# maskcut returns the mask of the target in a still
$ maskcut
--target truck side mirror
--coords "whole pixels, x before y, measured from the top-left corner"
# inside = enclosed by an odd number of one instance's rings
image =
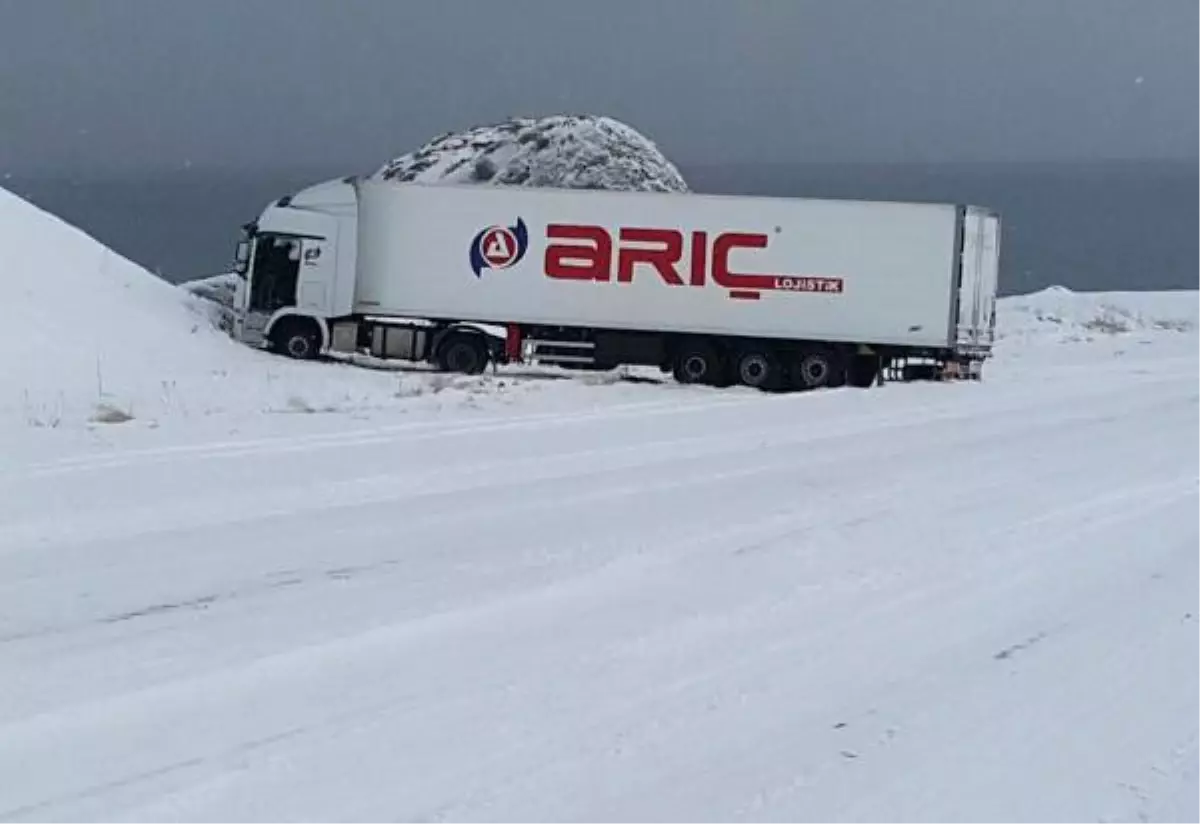
[[[249,253],[249,249],[250,245],[248,241],[244,240],[238,243],[236,248],[234,265],[233,269],[238,274],[243,275],[248,271]]]

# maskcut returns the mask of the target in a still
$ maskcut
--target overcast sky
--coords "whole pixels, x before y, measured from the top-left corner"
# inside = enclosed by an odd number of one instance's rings
[[[1197,157],[1197,0],[679,0],[477,0],[0,0],[0,174],[51,170],[334,164],[363,172],[441,132],[516,114],[592,111],[616,116],[645,132],[678,162],[880,159],[886,160]]]

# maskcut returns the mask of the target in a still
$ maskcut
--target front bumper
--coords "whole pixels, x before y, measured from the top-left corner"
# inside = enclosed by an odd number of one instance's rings
[[[260,314],[254,313],[236,313],[233,320],[232,335],[238,341],[251,346],[262,346],[265,341],[265,329],[268,318]]]

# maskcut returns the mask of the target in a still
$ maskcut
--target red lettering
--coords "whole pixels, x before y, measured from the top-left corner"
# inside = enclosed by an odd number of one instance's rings
[[[707,233],[703,231],[695,231],[692,236],[691,256],[690,285],[700,287],[704,286],[706,277],[708,242]]]
[[[640,263],[648,264],[655,269],[666,284],[674,286],[683,286],[683,281],[674,265],[682,257],[683,235],[679,231],[641,228],[622,228],[620,232],[621,246],[618,253],[617,282],[628,283],[632,282],[635,264]],[[627,246],[628,243],[650,243],[657,244],[659,248],[650,248]]]
[[[547,227],[547,235],[550,240],[584,241],[585,245],[575,244],[549,244],[546,249],[544,265],[546,276],[554,278],[572,280],[609,281],[612,256],[612,246],[610,237],[604,227],[552,224]]]
[[[843,278],[803,275],[736,272],[730,268],[730,255],[736,250],[762,250],[768,246],[768,235],[759,233],[733,232],[716,235],[710,257],[707,231],[692,231],[686,285],[678,267],[684,258],[684,235],[679,230],[629,227],[620,229],[616,263],[616,283],[631,284],[638,264],[649,265],[667,286],[706,286],[711,269],[711,282],[729,291],[729,297],[741,300],[758,300],[763,292],[777,291],[840,294],[844,291]],[[607,282],[613,279],[613,238],[604,227],[591,225],[552,224],[547,227],[548,244],[545,252],[544,269],[548,277],[565,280]]]
[[[714,282],[721,286],[732,290],[749,291],[771,290],[775,288],[776,279],[775,275],[742,273],[736,273],[730,270],[728,260],[730,251],[737,248],[754,249],[766,248],[768,239],[765,234],[736,233],[727,233],[718,236],[714,243],[712,265],[712,274]]]

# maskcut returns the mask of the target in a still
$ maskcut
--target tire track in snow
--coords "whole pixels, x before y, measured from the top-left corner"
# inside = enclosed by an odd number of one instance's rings
[[[900,415],[873,409],[867,414],[843,416],[813,427],[802,421],[715,435],[706,430],[698,434],[618,447],[603,446],[460,465],[443,470],[390,473],[343,481],[311,480],[247,498],[243,491],[233,491],[225,500],[189,500],[177,505],[159,504],[80,514],[65,523],[61,517],[0,525],[0,556],[27,548],[44,551],[50,547],[284,518],[304,513],[369,506],[414,498],[483,491],[504,484],[565,480],[576,476],[580,461],[590,459],[598,463],[587,471],[629,471],[676,460],[678,450],[688,447],[690,456],[712,458],[756,450],[767,444],[774,450],[887,431],[923,428],[931,424],[978,420],[1002,430],[1010,425],[1004,416],[1036,405],[1027,401],[980,418],[977,409],[958,403],[904,410]],[[1071,397],[1069,414],[1085,422],[1094,414]],[[1160,399],[1122,396],[1139,404],[1159,405]],[[463,434],[453,430],[446,433],[429,433],[433,439]],[[1043,419],[1040,425],[1057,426],[1059,421]],[[673,412],[669,407],[656,414]]]
[[[670,444],[659,444],[667,448],[651,455],[640,445],[622,450],[622,454],[635,456],[635,462],[591,466],[581,472],[578,452],[558,456],[568,471],[518,477],[511,484],[512,499],[481,499],[485,502],[470,515],[472,519],[499,516],[532,515],[547,509],[562,509],[624,498],[636,498],[694,486],[710,486],[754,478],[760,484],[768,477],[794,475],[794,459],[786,455],[763,462],[754,452],[743,455],[749,465],[702,475],[690,471],[684,466],[704,467],[715,454],[703,451],[681,454]],[[227,589],[182,595],[177,599],[127,605],[118,612],[74,623],[10,629],[0,641],[26,640],[89,625],[93,619],[106,622],[192,610],[207,610],[215,604],[271,594],[285,587],[318,584],[326,580],[345,580],[412,560],[411,552],[359,562],[350,565],[252,581]],[[404,495],[356,499],[346,506],[370,506],[401,500],[432,502],[442,498],[454,498],[467,489],[485,490],[489,485],[467,487],[455,482],[457,471],[446,476],[452,482],[441,488],[423,488]],[[556,481],[598,477],[612,474],[618,485],[595,488],[595,483],[563,485],[569,489],[589,489],[548,496],[520,492],[520,488],[542,485],[559,486]],[[441,513],[434,508],[406,518],[406,529],[417,530],[462,517],[456,510]],[[1027,434],[1042,428],[1057,429],[1074,420],[1093,421],[1094,413],[1070,411],[1064,418],[1049,417],[1026,429]],[[950,453],[961,451],[959,446],[986,440],[986,431],[960,432],[940,445]],[[902,439],[888,439],[884,448],[870,450],[873,459],[885,464],[908,449]],[[809,475],[843,462],[845,455],[828,452],[818,458],[806,458],[805,470]],[[680,471],[663,479],[629,482],[629,478],[646,474],[637,470],[676,465]],[[855,497],[860,507],[872,500],[888,500],[890,493]],[[838,433],[823,431],[821,439],[858,435],[857,428]],[[8,571],[8,589],[21,585],[21,579]],[[379,488],[380,478],[369,478],[364,485],[369,489]],[[252,521],[275,517],[270,513],[259,513]],[[772,440],[773,456],[783,444]],[[204,526],[219,528],[231,523],[225,521]],[[89,542],[106,539],[92,532]],[[743,452],[740,444],[732,444],[732,451]],[[121,534],[114,539],[127,539],[134,534]],[[906,426],[909,422],[895,421],[894,426]],[[678,443],[689,444],[693,439],[684,439]],[[753,544],[746,551],[758,549]]]
[[[607,751],[614,729],[622,730],[623,749],[632,753],[660,744],[681,730],[680,723],[689,723],[698,704],[713,701],[711,688],[734,671],[742,682],[766,679],[782,660],[797,657],[801,645],[827,644],[821,652],[811,649],[802,656],[812,670],[832,666],[843,652],[835,638],[854,638],[867,626],[882,627],[887,637],[875,638],[880,649],[904,649],[904,639],[919,636],[918,624],[936,624],[936,610],[965,605],[977,598],[981,590],[964,587],[965,579],[952,579],[920,594],[920,602],[937,607],[928,613],[908,598],[875,603],[847,624],[822,627],[820,632],[792,640],[791,645],[751,651],[750,655],[722,662],[720,667],[683,679],[658,681],[651,692],[630,693],[628,698],[607,702],[603,711],[581,714],[575,722],[472,761],[472,771],[494,771],[491,793],[481,788],[469,793],[469,801],[442,803],[437,808],[447,820],[481,814],[481,805],[534,797],[538,788],[596,767],[595,760],[619,757]],[[294,738],[314,753],[349,735],[347,722],[358,720],[363,726],[378,726],[407,713],[402,703],[390,698],[332,716],[308,727]],[[812,787],[841,769],[837,734],[822,735],[829,748],[827,757],[805,767],[803,786]],[[1004,602],[1039,576],[1037,568],[1017,566],[1018,575],[1003,579],[1003,588],[990,590],[989,601]],[[209,760],[210,777],[182,791],[182,795],[202,794],[210,782],[226,782],[229,771],[220,767],[224,758],[237,757],[240,747]],[[793,783],[763,788],[761,799],[767,806],[779,804],[800,788]],[[449,783],[462,780],[457,764],[423,774],[426,781]],[[786,518],[745,538],[754,542],[787,533],[791,525]],[[786,683],[750,694],[758,700],[769,698],[785,703]],[[743,746],[761,751],[762,729],[749,729]],[[559,672],[558,679],[587,681],[588,672]],[[1138,508],[1121,511],[1119,519],[1137,519],[1147,512]],[[1156,489],[1146,488],[1138,498],[1157,502]],[[1071,524],[1086,524],[1086,510],[1081,506]],[[272,756],[267,746],[255,769],[262,769]],[[871,747],[855,746],[855,750],[869,757]],[[1107,500],[1095,500],[1092,506],[1103,510]],[[927,675],[931,683],[943,670]],[[496,614],[511,615],[507,605]],[[571,599],[572,612],[581,607]],[[743,528],[731,528],[730,538]],[[470,627],[465,624],[460,631],[470,634]],[[429,711],[446,711],[444,705]]]
[[[965,610],[983,593],[994,604],[1027,591],[1030,583],[1046,576],[1046,569],[1020,561],[1037,557],[1036,533],[1047,530],[1076,542],[1086,535],[1131,522],[1196,494],[1191,477],[1152,483],[1123,492],[1103,493],[1066,508],[1054,508],[995,531],[992,538],[1017,539],[1018,552],[963,569],[913,590],[903,590],[872,599],[849,615],[838,615],[815,624],[805,622],[803,633],[778,632],[776,639],[762,637],[763,625],[748,615],[745,644],[726,639],[725,650],[715,666],[671,680],[656,681],[654,692],[634,694],[629,701],[609,701],[604,709],[569,730],[557,730],[543,739],[525,740],[474,763],[476,771],[486,764],[498,771],[483,789],[424,813],[436,820],[521,816],[530,806],[505,807],[516,799],[545,798],[545,788],[569,784],[572,762],[586,762],[592,770],[599,766],[590,760],[615,757],[605,750],[618,728],[623,752],[652,750],[676,735],[684,736],[706,707],[743,704],[749,697],[787,707],[794,684],[775,677],[781,661],[803,661],[807,671],[836,670],[846,653],[840,640],[862,637],[870,627],[874,647],[868,651],[873,670],[888,671],[905,663],[911,644],[932,628],[929,611]],[[844,769],[844,753],[867,754],[861,744],[848,752],[834,719],[854,715],[850,710],[829,717],[825,725],[803,729],[808,739],[825,742],[825,755],[806,765],[789,766],[804,773],[803,781],[782,780],[733,817],[760,821],[763,808],[819,785]],[[976,673],[988,683],[1008,678],[1004,672],[987,670],[987,648],[975,643],[974,628],[964,624],[950,635],[960,638],[943,653],[956,659],[967,645],[977,647]],[[733,737],[749,762],[771,738],[767,729],[753,728]],[[915,683],[928,685],[933,693],[945,692],[944,670],[917,675]],[[882,736],[877,744],[885,748],[898,734],[883,718],[869,726]],[[589,817],[620,819],[626,813],[603,807]],[[869,707],[871,700],[850,690],[844,700]],[[583,814],[541,806],[548,818]],[[698,774],[707,751],[700,747],[695,751]],[[692,799],[694,810],[680,819],[700,815],[702,805]],[[535,755],[540,763],[532,766],[520,757]],[[447,768],[441,779],[451,781],[455,768]],[[840,797],[835,793],[824,793],[825,802]],[[736,684],[720,689],[733,674]],[[704,632],[711,646],[713,626]],[[675,782],[665,778],[660,784],[673,787]],[[718,819],[727,814],[708,810]],[[736,749],[730,763],[739,763]],[[1114,511],[1113,502],[1127,504]],[[787,623],[783,614],[774,624]],[[950,693],[947,702],[961,697]]]
[[[668,490],[753,480],[760,485],[769,477],[794,475],[796,464],[784,448],[815,441],[858,436],[862,429],[849,426],[843,429],[807,430],[781,429],[794,435],[793,439],[772,439],[762,432],[726,437],[726,442],[708,437],[659,442],[655,450],[639,445],[616,450],[590,450],[527,459],[542,471],[517,475],[506,486],[511,497],[482,496],[471,518],[535,514],[541,511],[661,494]],[[201,591],[190,589],[170,598],[125,605],[107,614],[65,623],[11,624],[0,636],[0,642],[22,641],[68,632],[96,621],[109,622],[126,618],[202,610],[251,597],[268,596],[294,586],[310,587],[383,569],[396,568],[413,559],[411,551],[402,555],[360,560],[351,565],[259,579]],[[382,503],[453,501],[465,491],[485,492],[492,483],[463,484],[463,479],[487,475],[488,465],[445,472],[442,485],[421,485],[363,497],[355,493],[342,500],[332,500],[319,509],[377,506]],[[219,529],[239,522],[252,523],[314,509],[306,504],[299,509],[261,510],[244,518],[194,523],[172,511],[154,508],[171,526],[138,532],[129,530],[107,535],[95,524],[85,524],[79,536],[92,556],[95,543],[184,530]],[[953,454],[969,444],[987,440],[987,430],[998,425],[995,420],[971,420],[976,426],[947,437],[939,447]],[[1027,435],[1042,429],[1056,430],[1075,421],[1097,423],[1095,411],[1061,408],[1061,416],[1045,416],[1026,428]],[[462,518],[457,509],[443,511],[426,507],[405,519],[406,530],[413,531]],[[844,462],[845,454],[828,450],[805,459],[805,474],[812,475]],[[871,459],[884,464],[908,450],[903,439],[885,438],[885,447],[871,449]],[[714,457],[735,453],[747,466],[700,474],[690,469],[707,467]],[[352,481],[346,490],[378,490],[391,479],[390,475]],[[676,466],[680,470],[660,480],[632,481],[650,468]],[[16,593],[25,584],[19,571],[9,568],[0,589]],[[615,486],[557,482],[609,476],[617,482]],[[763,462],[760,450],[746,450],[746,437],[771,447],[771,458]],[[1153,400],[1123,395],[1122,403],[1138,406],[1157,403]],[[553,495],[542,495],[520,490],[545,485],[556,490]],[[599,465],[579,461],[580,456],[600,454],[607,459]],[[51,567],[87,562],[59,555]],[[113,513],[117,523],[127,525],[128,511]],[[890,427],[907,427],[915,423],[904,419],[893,421]],[[676,448],[703,442],[707,449],[686,450]],[[874,426],[870,431],[886,435],[888,427]],[[860,506],[867,500],[889,496],[858,496]],[[49,545],[37,545],[38,558]],[[502,462],[497,468],[512,468],[512,462]],[[206,503],[203,512],[216,508]],[[933,420],[925,415],[922,426]]]
[[[43,477],[132,466],[277,454],[292,452],[380,445],[432,439],[441,439],[470,434],[484,434],[581,425],[597,420],[618,420],[666,415],[703,413],[716,408],[762,403],[762,397],[740,394],[727,397],[706,399],[702,402],[681,402],[677,399],[630,404],[613,405],[590,411],[567,410],[477,419],[433,420],[366,428],[350,432],[321,433],[312,435],[225,441],[212,443],[120,451],[115,454],[87,455],[16,468],[16,474],[34,477]]]
[[[804,411],[817,411],[806,404],[837,401],[848,393],[884,392],[878,389],[858,390],[848,388],[795,395],[769,395],[740,391],[722,395],[714,389],[713,397],[678,399],[614,405],[588,411],[567,410],[468,420],[431,420],[361,429],[351,432],[322,433],[309,435],[252,439],[122,451],[115,454],[94,454],[13,468],[8,471],[20,477],[43,477],[124,467],[176,462],[273,455],[317,450],[400,444],[406,442],[443,439],[464,435],[522,431],[661,416],[688,416],[732,408],[764,409],[770,403],[799,403]],[[1061,397],[1079,401],[1091,396],[1103,397],[1114,391],[1109,386],[1082,392],[1078,387],[1058,387]],[[905,412],[931,411],[938,414],[964,408],[961,397],[948,402],[904,407]],[[1177,379],[1152,373],[1127,379],[1124,386],[1170,383]],[[995,405],[995,396],[975,396],[983,406],[973,411],[992,414],[1006,409]],[[1047,398],[1039,395],[1034,404],[1024,394],[1008,411],[1044,404]],[[872,408],[871,418],[899,411],[892,407]],[[898,385],[904,389],[915,389],[910,385]],[[922,389],[937,389],[937,384]]]
[[[216,714],[222,712],[240,713],[240,707],[268,684],[292,684],[304,690],[330,691],[325,699],[316,699],[313,706],[338,707],[339,686],[312,681],[312,672],[343,673],[349,668],[369,666],[384,653],[395,654],[398,645],[431,643],[431,638],[449,633],[470,633],[474,627],[494,625],[498,618],[538,622],[548,606],[575,611],[589,604],[604,603],[612,591],[619,591],[645,577],[651,569],[672,563],[676,555],[659,553],[627,557],[574,580],[558,581],[548,587],[491,599],[467,607],[362,632],[354,636],[272,655],[238,666],[30,717],[0,725],[0,774],[16,776],[52,742],[66,734],[103,743],[113,729],[158,728],[161,716],[194,716],[201,704],[209,726],[236,730],[238,723],[218,724]],[[219,763],[297,736],[308,738],[351,721],[375,717],[399,700],[390,694],[381,700],[327,713],[318,722],[308,718],[299,729],[291,723],[197,756],[182,756],[164,764],[148,764],[133,771],[116,769],[110,778],[48,798],[33,799],[0,810],[0,819],[9,820],[47,811],[59,805],[92,798],[177,773]],[[736,524],[698,540],[690,535],[678,541],[691,552],[700,542],[718,544],[746,533],[746,524]],[[776,518],[751,528],[753,534],[766,535],[788,527],[787,518]],[[231,694],[244,696],[241,700],[227,700]],[[15,782],[7,790],[18,790]]]
[[[799,432],[792,426],[716,438],[706,435],[625,447],[579,450],[512,461],[487,462],[421,476],[419,481],[385,493],[378,490],[396,481],[409,481],[408,476],[372,476],[342,483],[317,485],[325,496],[318,509],[369,506],[402,501],[432,503],[442,499],[454,501],[465,492],[485,492],[495,482],[469,483],[473,479],[506,469],[504,485],[509,496],[499,500],[485,495],[469,514],[471,521],[492,517],[531,516],[545,510],[559,510],[628,498],[638,498],[691,487],[721,485],[753,479],[761,484],[771,477],[795,475],[796,463],[792,455],[778,456],[783,447],[860,435],[861,427]],[[344,579],[373,568],[389,567],[412,558],[409,553],[347,568],[342,565],[298,578],[295,574],[225,590],[135,606],[94,620],[104,623],[182,611],[205,610],[224,602],[327,579]],[[149,509],[171,525],[165,531],[192,531],[198,528],[221,529],[240,522],[257,522],[314,510],[313,505],[271,510],[259,497],[255,512],[243,518],[191,523],[182,514],[160,506]],[[107,534],[100,525],[85,522],[72,528],[89,547],[100,541],[121,541],[162,532],[125,530]],[[456,509],[438,511],[435,507],[405,518],[406,530],[415,531],[464,516]],[[32,639],[94,623],[91,619],[70,624],[13,630],[0,634],[0,643]],[[806,458],[805,473],[812,474],[842,463],[846,458],[837,452]],[[889,439],[883,447],[872,450],[872,457],[884,462],[911,449],[902,439]],[[744,467],[709,470],[712,459],[732,452],[747,463]],[[978,440],[977,432],[958,433],[943,444],[948,449]],[[680,471],[645,481],[646,469],[674,466]],[[20,576],[9,570],[0,589],[23,584]],[[581,481],[610,475],[615,483],[599,486]],[[129,511],[112,513],[115,523],[129,526]],[[543,496],[524,490],[549,485],[556,494]],[[511,474],[512,467],[535,466],[540,472]],[[286,496],[306,501],[312,499],[307,488]],[[887,498],[887,494],[859,496],[859,503]],[[579,459],[598,456],[607,459],[598,466]],[[769,442],[771,458],[764,461],[758,456]],[[39,555],[53,545],[39,540],[36,549]],[[345,503],[338,502],[338,491],[352,492]],[[201,511],[208,513],[220,508],[206,501]],[[891,426],[903,428],[915,423],[900,419]],[[793,434],[791,439],[772,438],[780,431]],[[743,551],[754,551],[758,544],[750,543]],[[705,449],[678,449],[703,444]],[[361,489],[376,492],[362,497]],[[876,424],[869,431],[882,431]],[[1062,426],[1054,420],[1047,426]]]
[[[701,545],[690,532],[642,554],[571,579],[429,616],[429,623],[393,625],[374,636],[361,632],[335,642],[290,650],[263,660],[280,666],[239,665],[208,673],[191,686],[183,679],[151,689],[35,717],[33,726],[0,727],[0,752],[13,741],[29,745],[21,754],[59,766],[69,745],[71,764],[87,766],[89,749],[115,782],[92,781],[72,772],[75,793],[56,794],[63,782],[38,797],[15,769],[13,785],[37,806],[38,817],[67,817],[90,810],[98,817],[111,817],[114,810],[160,811],[164,819],[209,810],[207,817],[220,817],[222,799],[236,814],[237,792],[264,793],[287,786],[286,775],[315,775],[304,767],[337,762],[323,753],[356,752],[355,743],[370,742],[372,732],[411,715],[440,712],[449,720],[469,715],[490,689],[505,689],[529,699],[521,707],[538,706],[551,687],[527,675],[545,655],[559,649],[525,650],[517,660],[484,668],[488,679],[468,686],[446,682],[444,690],[418,690],[386,660],[398,644],[419,647],[430,657],[438,650],[474,643],[481,660],[493,650],[486,634],[513,618],[508,637],[553,631],[546,622],[568,629],[583,622],[582,615],[594,612],[597,620],[613,619],[616,606],[635,593],[652,594],[667,580],[687,582],[700,565],[734,553],[736,547],[767,547],[808,526],[803,509],[781,514],[767,523],[744,520],[762,513],[730,514],[727,531],[714,530],[713,542]],[[795,710],[796,670],[781,678],[780,664],[803,659],[810,669],[838,661],[800,654],[807,643],[828,651],[862,638],[866,625],[891,629],[877,645],[897,661],[908,653],[904,643],[914,624],[887,620],[893,614],[917,622],[911,607],[971,595],[961,573],[973,572],[976,594],[992,581],[1001,581],[1006,592],[1019,594],[1038,569],[1034,563],[1044,551],[1036,538],[1106,530],[1123,519],[1145,519],[1154,502],[1195,497],[1195,477],[1172,474],[1168,477],[1130,478],[1133,488],[1100,491],[1067,506],[1048,505],[1016,524],[1010,522],[975,549],[975,560],[952,569],[961,574],[903,599],[894,592],[870,601],[857,622],[830,620],[819,626],[793,620],[797,613],[784,612],[769,620],[751,608],[745,614],[744,630],[760,643],[741,646],[744,657],[720,655],[702,663],[695,649],[683,659],[693,670],[670,679],[651,679],[642,691],[619,692],[598,708],[575,706],[576,716],[557,729],[545,724],[518,738],[514,749],[495,748],[494,758],[481,761],[477,752],[460,753],[465,761],[422,763],[412,779],[442,788],[441,802],[419,807],[436,815],[478,818],[481,807],[502,813],[540,797],[550,806],[581,787],[580,777],[615,762],[600,756],[613,743],[613,729],[626,731],[629,752],[642,754],[679,739],[681,729],[705,725],[703,713],[710,692],[730,703],[736,699],[736,689],[754,679],[758,685],[749,697],[776,702],[771,707]],[[1040,428],[1069,430],[1073,421],[1098,424],[1158,405],[1162,400],[1131,397],[1101,410],[1061,406],[1006,431],[1025,435]],[[982,472],[942,502],[951,514],[959,503],[965,515],[980,514],[976,499],[998,482],[986,478],[989,462],[1004,463],[1004,448],[971,449],[972,469]],[[717,742],[726,754],[744,745],[746,770],[769,766],[752,756],[773,743],[761,717],[757,725]],[[597,648],[595,657],[573,657],[578,669],[542,672],[570,688],[588,681],[608,684],[603,667],[604,648]],[[985,444],[995,422],[981,421],[981,426],[934,443],[948,458],[964,453],[958,446]],[[888,466],[889,458],[907,451],[919,454],[920,444],[906,443],[886,429],[878,439],[900,451],[857,454],[864,466]],[[678,774],[702,775],[707,749],[700,745],[673,765]],[[820,467],[845,459],[834,438],[818,459],[798,442],[791,447]],[[156,748],[176,748],[186,757],[176,761],[143,751],[142,740],[154,740]],[[688,475],[686,457],[661,455],[648,466],[680,467],[679,475]],[[138,773],[137,764],[112,764],[124,745],[150,770]],[[781,471],[797,456],[783,449],[777,457],[770,450],[760,453]],[[225,735],[192,726],[199,738],[190,741],[182,734],[197,717],[203,725],[225,730]],[[295,805],[305,810],[306,787],[293,785]],[[351,696],[332,677],[353,674]],[[163,728],[179,729],[180,740],[160,742]],[[576,466],[576,476],[614,471]],[[263,708],[252,717],[237,716],[238,707]],[[603,485],[595,494],[618,495],[618,485]],[[363,800],[369,817],[380,817],[380,807]],[[874,494],[884,498],[888,487],[874,479]],[[768,467],[761,461],[739,469],[754,473]],[[987,552],[1016,546],[1017,551],[989,558]],[[825,493],[833,502],[845,488],[834,486]],[[992,646],[976,650],[988,666]],[[9,814],[25,818],[28,809],[7,808]],[[140,807],[158,797],[165,801],[161,807]],[[737,779],[737,758],[725,764]],[[611,801],[597,791],[592,804]],[[698,794],[717,789],[710,785],[695,787]],[[925,466],[919,472],[936,474],[938,466]],[[559,477],[553,475],[535,482],[553,484]],[[288,803],[282,795],[272,795],[277,806]],[[699,635],[713,639],[713,625]],[[222,688],[233,685],[233,695],[222,695]],[[695,459],[706,462],[713,456],[701,453]],[[841,767],[834,754],[829,770]],[[846,701],[863,697],[850,690]],[[397,811],[395,817],[410,818],[409,812]],[[400,770],[395,782],[410,778]],[[669,797],[670,785],[658,788]],[[810,467],[792,468],[802,475]],[[818,765],[827,763],[809,752]],[[652,488],[663,479],[649,479]],[[1099,516],[1111,513],[1117,522]],[[823,773],[809,773],[816,781]]]

